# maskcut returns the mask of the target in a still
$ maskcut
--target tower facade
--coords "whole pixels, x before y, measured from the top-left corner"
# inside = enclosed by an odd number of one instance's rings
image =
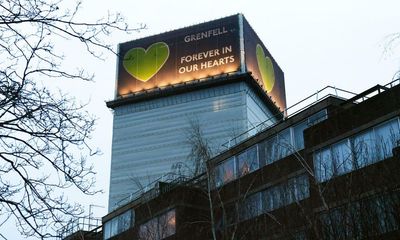
[[[205,23],[125,43],[119,44],[119,54],[116,98],[106,104],[114,111],[109,204],[109,211],[130,198],[133,194],[161,176],[172,171],[173,166],[190,169],[193,165],[188,159],[191,147],[188,143],[188,132],[194,123],[198,124],[203,133],[204,138],[208,140],[215,154],[225,150],[222,146],[234,136],[253,128],[262,122],[270,126],[281,119],[286,105],[283,73],[243,16],[239,14]]]

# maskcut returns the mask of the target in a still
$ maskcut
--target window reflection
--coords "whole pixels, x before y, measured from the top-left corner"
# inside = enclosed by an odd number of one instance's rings
[[[141,225],[140,224],[139,235],[139,239],[142,240],[160,240],[166,238],[175,234],[176,232],[176,217],[175,210],[170,210],[170,211],[152,219]]]
[[[234,157],[231,158],[226,160],[220,164],[216,166],[214,173],[215,177],[214,176],[215,182],[215,186],[218,187],[223,185],[235,179],[235,166]]]
[[[238,160],[238,171],[239,177],[247,174],[259,168],[258,154],[257,151],[257,145],[246,150],[240,154],[239,154],[237,158]]]
[[[133,224],[135,215],[133,210],[129,210],[115,217],[108,221],[104,224],[104,233],[103,237],[104,239],[108,239],[125,231],[129,229]]]
[[[334,176],[341,175],[360,168],[367,166],[376,162],[381,161],[393,155],[392,150],[400,139],[400,129],[399,118],[395,118],[378,125],[349,138],[347,138],[339,142],[326,147],[318,151],[314,155],[314,169],[317,180],[321,182],[328,180]]]

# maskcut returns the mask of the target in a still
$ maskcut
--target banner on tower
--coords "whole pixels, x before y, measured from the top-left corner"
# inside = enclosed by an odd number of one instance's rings
[[[237,15],[161,34],[120,44],[119,49],[118,74],[117,87],[117,95],[120,96],[138,91],[175,84],[183,82],[231,72],[239,71],[240,65],[239,30],[239,25]]]

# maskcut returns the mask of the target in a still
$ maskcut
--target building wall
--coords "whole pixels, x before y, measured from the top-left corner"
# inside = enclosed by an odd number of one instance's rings
[[[264,122],[264,126],[270,126],[275,123],[275,118],[268,109],[256,95],[252,91],[248,91],[246,95],[246,107],[248,122],[247,120],[248,128],[249,129],[254,129],[250,131],[249,132],[250,135],[253,135],[260,130],[262,130],[262,126],[259,125]],[[267,122],[266,120],[265,116],[266,118],[267,116]]]
[[[136,218],[127,231],[116,234],[114,239],[138,239],[137,231],[151,219],[157,218],[166,212],[175,209],[174,234],[164,239],[210,239],[213,225],[217,239],[229,239],[233,238],[282,240],[299,239],[399,239],[400,233],[399,205],[400,201],[400,167],[399,163],[400,151],[399,141],[400,135],[400,86],[397,86],[355,105],[350,101],[337,101],[330,97],[315,105],[221,154],[211,160],[210,165],[215,170],[222,166],[227,175],[222,185],[211,189],[211,195],[207,194],[206,175],[199,176],[189,181],[171,186],[163,191],[161,187],[154,198],[149,200],[144,194],[140,200],[128,204],[102,218],[105,224],[115,220],[123,211],[134,208]],[[361,133],[384,126],[394,121],[397,127],[390,128],[390,141],[395,141],[395,145],[389,144],[384,138],[370,138],[369,143],[386,143],[391,153],[368,164],[362,165],[355,164],[359,160],[368,159],[368,155],[362,155],[358,151],[327,157],[327,161],[339,163],[338,159],[347,159],[353,162],[355,167],[347,172],[339,171],[341,164],[336,164],[337,172],[327,180],[320,181],[317,176],[321,168],[316,167],[316,155],[320,149]],[[264,150],[271,142],[265,141],[289,128],[297,126],[306,120],[308,126],[302,133],[306,147],[271,162],[261,160],[268,157],[270,152]],[[251,163],[254,155],[247,154],[247,158],[240,158],[245,152],[250,152],[256,144],[258,152],[256,160],[260,165],[244,174],[230,174],[229,166],[239,170],[241,159]],[[319,118],[321,122],[316,122],[315,116],[320,116],[321,109],[326,109],[327,118]],[[213,171],[211,183],[216,183],[220,171]],[[224,165],[230,161],[236,161],[236,164]],[[277,145],[284,149],[286,145]],[[210,211],[210,199],[213,205]],[[160,220],[157,226],[163,226]]]
[[[140,102],[117,107],[114,110],[113,138],[112,149],[109,206],[110,211],[116,207],[116,203],[123,199],[129,198],[130,195],[140,189],[138,183],[145,186],[164,174],[171,171],[171,167],[175,164],[181,162],[190,167],[191,163],[187,159],[190,148],[186,141],[188,129],[191,121],[198,122],[204,133],[204,137],[209,140],[215,153],[224,149],[220,146],[234,136],[245,131],[253,125],[270,118],[272,115],[262,102],[244,82],[239,82],[226,85]]]

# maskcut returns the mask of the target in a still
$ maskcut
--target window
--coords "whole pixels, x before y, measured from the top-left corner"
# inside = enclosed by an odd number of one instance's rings
[[[289,155],[293,152],[293,147],[291,135],[291,130],[292,129],[288,128],[279,133],[277,137],[278,137],[277,143],[278,147],[278,151],[277,158],[280,159],[285,157]]]
[[[397,142],[400,138],[400,134],[399,125],[398,119],[394,119],[392,120],[387,122],[383,124],[376,127],[375,129],[375,133],[377,141],[376,141],[378,144],[376,148],[377,150],[377,155],[379,159],[384,159],[392,156],[392,150],[396,145],[397,147]]]
[[[214,172],[214,183],[215,187],[219,187],[233,180],[238,176],[240,177],[245,175],[256,170],[260,167],[258,155],[258,144],[241,153],[235,157],[230,158],[224,161],[216,166]],[[237,170],[236,168],[237,165]]]
[[[353,170],[353,164],[352,159],[351,148],[348,140],[347,139],[340,142],[333,145],[332,144],[331,150],[331,154],[334,173],[334,175],[340,175],[349,172]]]
[[[330,148],[325,148],[321,150],[314,154],[314,162],[315,174],[318,181],[321,182],[325,181],[329,179],[333,176],[333,164],[331,158],[331,153]]]
[[[265,144],[265,152],[266,164],[270,164],[277,160],[278,159],[277,155],[278,149],[277,140],[276,136],[273,137],[265,141],[264,146]]]
[[[291,134],[291,130],[292,129],[288,128],[282,131],[278,134],[272,137],[265,141],[265,147],[264,151],[265,151],[266,164],[270,164],[276,161],[289,155],[293,152],[293,148]]]
[[[134,225],[134,212],[133,210],[129,210],[119,215],[108,221],[104,224],[104,234],[103,239],[108,239],[123,232],[127,230],[132,226]]]
[[[341,141],[325,148],[321,150],[314,154],[314,164],[317,180],[321,182],[325,181],[335,176],[341,175],[349,172],[354,170],[356,164],[353,163],[353,159],[352,148],[348,138]],[[364,141],[365,136],[360,136],[356,141],[360,153],[364,151],[364,155],[369,156],[373,156],[368,153],[372,147],[368,147],[365,140]]]
[[[304,141],[303,132],[308,126],[307,121],[304,121],[300,123],[293,127],[294,145],[295,149],[298,150],[303,149],[304,147]]]
[[[215,176],[215,186],[218,187],[219,187],[235,179],[235,161],[234,157],[233,157],[226,160],[220,164],[216,166],[214,174]]]
[[[141,225],[140,224],[139,233],[139,239],[142,240],[160,240],[166,238],[175,234],[176,232],[176,219],[175,210],[170,210],[170,211],[152,219]]]
[[[169,212],[160,216],[159,221],[159,228],[161,239],[165,238],[174,234],[175,234],[176,226],[176,220],[175,211],[173,210],[174,211],[169,211]]]
[[[276,185],[278,186],[274,186],[267,189],[264,193],[265,211],[271,211],[280,207],[284,205],[284,190],[281,185]]]
[[[376,161],[376,157],[375,140],[373,136],[373,132],[371,131],[366,131],[351,138],[353,150],[353,153],[355,158],[356,168],[359,168],[364,167],[373,163]]]
[[[239,208],[239,217],[240,221],[245,220],[256,217],[262,213],[262,206],[261,191],[257,193],[253,194],[244,199],[242,203],[240,203]]]
[[[400,132],[399,119],[395,118],[360,133],[350,138],[348,138],[324,148],[314,153],[314,170],[318,181],[321,182],[328,180],[334,176],[344,174],[357,169],[364,167],[392,156],[392,150],[396,145],[400,139]]]
[[[257,145],[246,150],[242,153],[237,156],[238,164],[238,173],[239,177],[247,174],[259,168],[258,154],[257,151]]]
[[[266,164],[272,163],[291,154],[295,151],[299,150],[304,149],[304,137],[303,133],[305,129],[327,118],[326,109],[318,112],[299,123],[292,127],[287,128],[283,130],[277,134],[266,140],[264,144],[265,148],[264,150],[265,152]]]
[[[309,183],[308,176],[304,174],[299,176],[289,179],[287,185],[286,204],[290,204],[294,202],[297,202],[304,199],[309,197]]]
[[[161,239],[159,238],[158,223],[158,219],[156,218],[154,219],[152,219],[145,223],[141,225],[140,224],[139,233],[139,239],[142,240],[152,240]]]
[[[309,197],[309,180],[307,175],[304,174],[291,178],[284,182],[266,189],[263,196],[264,200],[265,211],[270,211],[295,202],[305,199]]]
[[[296,150],[299,150],[304,148],[304,137],[303,133],[305,129],[318,123],[326,119],[327,119],[327,113],[326,109],[324,109],[312,115],[302,122],[293,127],[294,146]]]

